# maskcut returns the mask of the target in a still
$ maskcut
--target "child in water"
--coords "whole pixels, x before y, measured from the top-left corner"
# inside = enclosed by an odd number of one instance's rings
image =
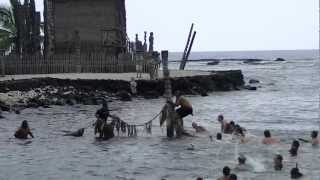
[[[15,132],[14,136],[19,139],[27,139],[28,137],[29,134],[33,139],[34,137],[31,131],[30,130],[28,123],[25,119],[22,123],[20,128]]]

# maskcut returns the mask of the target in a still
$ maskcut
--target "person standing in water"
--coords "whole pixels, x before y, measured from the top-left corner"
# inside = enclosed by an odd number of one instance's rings
[[[191,104],[186,98],[182,96],[180,91],[176,91],[175,93],[176,99],[175,106],[179,107],[176,110],[177,115],[178,113],[180,120],[181,118],[182,127],[183,125],[183,118],[189,115],[193,115],[193,109]]]
[[[34,137],[30,129],[27,121],[25,120],[24,120],[21,125],[19,129],[15,132],[14,136],[19,139],[27,139],[28,137],[29,134],[33,139]]]
[[[108,101],[104,100],[102,106],[103,107],[99,109],[95,114],[95,115],[97,119],[95,125],[94,132],[96,135],[98,132],[101,139],[103,136],[103,128],[104,126],[107,122],[107,120],[110,115],[110,113],[107,102]]]
[[[268,145],[274,144],[278,143],[278,140],[272,137],[271,138],[271,134],[269,130],[265,130],[264,133],[265,138],[262,140],[262,143]]]

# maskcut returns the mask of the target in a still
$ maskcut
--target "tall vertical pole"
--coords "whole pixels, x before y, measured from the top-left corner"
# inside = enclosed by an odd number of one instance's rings
[[[318,68],[319,74],[319,78],[320,76],[320,0],[319,0],[318,15],[319,20],[318,24],[319,22],[318,26],[319,30],[318,28],[319,34],[319,36],[318,39],[319,37],[318,41],[319,39],[318,46],[318,60],[319,68],[318,66],[319,70]],[[319,100],[318,115],[318,119],[319,131],[320,129],[320,89],[319,92]]]
[[[184,70],[185,67],[188,59],[189,57],[190,52],[192,48],[193,42],[196,34],[197,33],[192,31],[194,30],[193,29],[194,24],[192,24],[190,30],[186,46],[183,53],[182,58],[179,69],[182,70]],[[192,32],[193,32],[193,34],[192,39],[191,38]],[[191,44],[190,42],[190,38],[191,40]]]
[[[193,34],[192,39],[190,45],[190,46],[186,55],[185,60],[184,60],[182,65],[183,69],[185,68],[186,64],[191,52],[192,46],[193,48],[193,44],[196,34],[196,30]]]
[[[163,74],[165,86],[165,91],[164,95],[166,99],[167,113],[166,126],[167,124],[167,137],[172,138],[174,135],[174,104],[172,100],[172,90],[170,78],[170,74],[168,66],[168,51],[162,51],[161,54],[163,66]]]
[[[189,33],[186,45],[183,53],[182,60],[185,59],[186,54],[189,46],[192,33],[193,32],[194,24],[192,23]]]

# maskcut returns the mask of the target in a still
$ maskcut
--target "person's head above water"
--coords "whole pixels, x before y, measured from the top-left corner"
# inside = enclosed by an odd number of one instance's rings
[[[217,133],[216,136],[217,141],[218,140],[222,140],[222,134],[221,133]]]
[[[274,157],[274,169],[280,171],[278,170],[282,170],[283,166],[282,162],[283,160],[283,159],[282,155],[278,154]]]
[[[218,117],[218,121],[221,122],[224,120],[224,117],[221,113]]]
[[[267,138],[270,138],[271,136],[271,134],[269,130],[265,130],[264,132],[264,136]]]
[[[193,128],[197,128],[198,126],[199,125],[195,122],[192,122],[192,126]]]
[[[291,149],[289,151],[292,157],[293,156],[297,156],[298,154],[298,150],[300,145],[299,141],[295,140],[292,142]]]
[[[318,136],[318,131],[312,131],[311,136],[311,138],[316,139]]]
[[[25,120],[24,120],[21,125],[21,128],[25,129],[29,128],[28,122]]]
[[[230,174],[229,180],[237,180],[237,175],[233,174]]]
[[[231,171],[229,167],[227,166],[226,165],[223,169],[223,175],[225,176],[229,176],[230,175],[230,171]]]
[[[238,158],[238,162],[241,166],[242,165],[246,163],[246,157],[242,155],[241,154]]]
[[[297,148],[298,149],[300,145],[299,141],[295,140],[293,140],[292,144],[292,148]]]
[[[296,167],[291,169],[290,174],[292,179],[297,179],[303,176],[303,174],[299,171],[298,164],[296,164]]]

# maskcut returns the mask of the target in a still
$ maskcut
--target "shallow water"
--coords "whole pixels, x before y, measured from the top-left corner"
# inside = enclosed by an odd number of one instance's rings
[[[319,65],[316,60],[295,60],[286,62],[278,62],[261,65],[246,65],[239,62],[223,62],[216,66],[205,66],[205,63],[188,63],[188,69],[218,70],[225,69],[242,69],[246,79],[255,78],[261,81],[261,88],[257,91],[248,91],[216,92],[207,97],[192,96],[188,97],[195,108],[194,116],[186,118],[185,125],[189,130],[192,121],[196,121],[207,128],[209,133],[199,134],[194,138],[185,138],[177,140],[167,140],[164,129],[159,128],[158,120],[154,121],[152,135],[147,135],[141,128],[137,137],[117,137],[109,141],[103,142],[95,140],[92,128],[87,128],[83,138],[63,137],[63,130],[73,130],[90,125],[94,120],[94,113],[100,106],[87,106],[79,105],[73,106],[32,109],[26,109],[19,115],[5,113],[6,118],[0,120],[0,179],[125,179],[194,179],[198,176],[202,176],[208,179],[215,179],[221,175],[222,168],[227,165],[233,168],[236,164],[236,156],[240,153],[245,155],[252,167],[248,172],[235,172],[243,180],[267,180],[274,179],[285,180],[289,179],[289,171],[298,161],[302,172],[307,176],[303,179],[319,180],[320,168],[320,148],[312,148],[310,144],[302,143],[298,158],[289,157],[288,150],[293,138],[303,138],[308,139],[311,130],[319,129]],[[152,100],[136,99],[132,102],[120,102],[114,101],[110,105],[116,114],[129,123],[137,124],[148,121],[159,112],[164,103],[163,99]],[[235,121],[248,129],[250,133],[250,143],[243,145],[238,145],[237,141],[225,135],[222,142],[212,142],[208,139],[209,134],[215,136],[219,129],[216,119],[217,115],[223,113],[227,119]],[[12,138],[15,130],[20,124],[22,120],[28,120],[36,138],[23,141]],[[276,146],[265,146],[260,143],[263,131],[265,128],[271,129],[272,134],[281,140],[281,144]],[[272,158],[277,152],[284,156],[285,166],[283,172],[275,172],[272,167]],[[191,143],[195,146],[195,151],[187,150]],[[173,69],[177,65],[172,63]]]

